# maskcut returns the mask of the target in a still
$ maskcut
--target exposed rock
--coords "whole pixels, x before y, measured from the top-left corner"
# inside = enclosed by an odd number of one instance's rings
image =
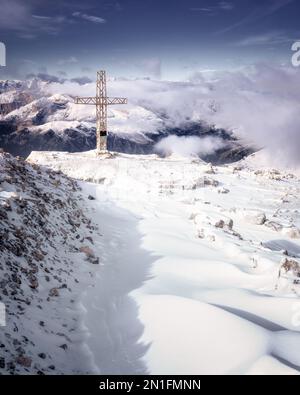
[[[1,357],[0,358],[0,369],[4,369],[5,367],[5,358]]]
[[[225,220],[221,219],[215,223],[215,227],[218,228],[227,230],[231,231],[233,228],[234,223],[232,219],[227,219]]]
[[[279,284],[279,280],[283,277],[287,278],[290,282],[292,284],[295,286],[300,284],[300,264],[298,261],[287,258],[285,258],[281,261],[278,274],[278,281],[276,287],[277,289]]]
[[[222,187],[224,188],[219,188],[218,191],[219,194],[227,194],[231,191],[229,189]]]
[[[282,230],[282,234],[293,239],[300,239],[300,230],[295,226],[290,226],[292,227],[284,228]]]
[[[224,229],[225,225],[225,222],[223,220],[219,220],[219,221],[215,223],[215,227],[217,228]]]
[[[264,222],[264,225],[273,230],[277,232],[278,232],[282,231],[283,227],[280,223],[273,221],[269,221],[271,220]]]
[[[63,350],[67,350],[68,348],[67,344],[63,344],[58,347],[62,348]]]
[[[265,213],[257,211],[248,211],[245,213],[244,220],[247,222],[256,225],[264,225],[267,219]]]
[[[88,246],[84,246],[79,248],[79,251],[85,254],[86,254],[87,258],[94,258],[95,256],[95,255],[92,249]]]
[[[49,296],[52,297],[58,297],[59,295],[59,290],[56,288],[52,288],[49,292]]]
[[[30,368],[32,363],[32,359],[28,357],[24,356],[19,356],[16,361],[19,365],[24,366],[22,367]]]

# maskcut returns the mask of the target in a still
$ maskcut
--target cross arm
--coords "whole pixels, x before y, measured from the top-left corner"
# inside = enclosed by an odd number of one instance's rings
[[[110,105],[123,104],[127,104],[128,101],[127,98],[116,98],[118,97],[111,98],[107,97],[109,98],[106,98],[107,104]]]
[[[112,105],[123,104],[127,104],[127,99],[125,98],[116,98],[118,97],[111,98],[107,97],[103,98],[97,97],[76,97],[75,100],[75,104],[79,104],[98,105]]]
[[[75,100],[75,104],[85,104],[96,105],[96,97],[76,97]]]

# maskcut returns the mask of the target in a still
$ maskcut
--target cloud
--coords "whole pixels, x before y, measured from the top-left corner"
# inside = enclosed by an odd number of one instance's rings
[[[53,18],[49,16],[45,16],[32,14],[32,17],[39,20],[48,21],[52,19]]]
[[[225,141],[217,137],[205,137],[201,138],[196,136],[184,137],[171,135],[159,141],[155,146],[155,151],[160,154],[164,156],[168,156],[172,154],[185,157],[197,157],[200,155],[209,155],[214,153],[225,146]]]
[[[57,75],[50,74],[48,73],[46,67],[45,69],[37,73],[31,73],[27,74],[26,78],[31,79],[36,78],[49,83],[56,84],[61,87],[63,83],[64,84],[75,85],[78,90],[78,86],[83,86],[92,82],[93,82],[90,78],[85,76],[81,76],[69,79],[67,77],[67,73],[64,71],[59,71],[58,70]]]
[[[190,10],[191,11],[209,13],[213,13],[214,14],[220,11],[230,11],[234,9],[234,4],[230,2],[226,1],[222,1],[217,4],[218,5],[213,6],[199,7],[191,7]]]
[[[0,25],[1,29],[16,30],[21,30],[30,24],[29,22],[31,18],[30,6],[27,5],[20,1],[16,0],[12,0],[9,2],[6,0],[0,0],[0,7],[1,11],[0,16]]]
[[[81,69],[81,71],[85,73],[89,73],[93,71],[93,69],[92,68],[87,66],[83,66]]]
[[[213,8],[212,7],[208,8],[210,7],[194,7],[190,8],[190,11],[203,12],[212,12],[213,10]]]
[[[62,70],[58,70],[57,73],[59,75],[63,77],[67,77],[68,73],[66,71]]]
[[[76,57],[72,56],[70,57],[65,59],[61,59],[57,61],[57,64],[61,66],[64,65],[70,64],[74,64],[78,63],[78,59]]]
[[[78,77],[70,79],[71,82],[74,82],[80,85],[83,85],[91,83],[92,81],[89,77],[83,76],[82,77]]]
[[[34,13],[34,5],[39,3],[32,1],[25,2],[20,0],[0,0],[0,30],[15,31],[20,38],[28,39],[32,39],[41,33],[55,35],[60,32],[62,25],[70,21],[63,16],[59,16],[49,17],[51,16],[38,15]]]
[[[255,35],[250,36],[236,42],[234,45],[243,47],[252,46],[256,46],[277,45],[284,44],[294,42],[296,37],[292,37],[286,34],[285,32],[281,31],[270,31],[272,32],[267,32]]]
[[[157,79],[161,79],[161,67],[162,67],[160,58],[150,58],[144,59],[137,63],[136,66],[141,71],[147,75],[144,76],[149,77],[153,77]]]
[[[234,9],[234,7],[233,3],[226,1],[220,1],[218,5],[220,9],[225,10],[230,10]]]
[[[106,23],[106,20],[103,18],[98,16],[90,15],[85,13],[79,12],[74,12],[72,15],[73,17],[80,18],[87,21],[98,24],[102,24]]]
[[[217,32],[217,34],[222,34],[233,30],[241,26],[249,24],[256,21],[264,18],[278,11],[282,8],[295,1],[293,0],[268,0],[266,4],[262,4],[254,8],[252,12],[245,17],[233,24]]]
[[[26,76],[27,79],[30,79],[37,78],[43,81],[51,83],[58,83],[60,84],[64,82],[65,80],[65,79],[57,77],[57,76],[46,73],[36,73],[38,74],[31,73]]]
[[[117,1],[114,5],[114,9],[119,12],[123,11],[123,6],[118,2]]]
[[[36,38],[37,36],[36,34],[32,33],[20,32],[18,35],[18,37],[26,40],[32,40]]]

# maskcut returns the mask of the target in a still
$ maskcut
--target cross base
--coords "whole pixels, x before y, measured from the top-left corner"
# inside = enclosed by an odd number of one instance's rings
[[[107,134],[102,132],[98,132],[97,135],[97,151],[107,151]]]
[[[95,152],[95,156],[98,158],[107,159],[111,159],[117,156],[116,155],[116,154],[107,150],[102,150],[100,151],[96,150]]]

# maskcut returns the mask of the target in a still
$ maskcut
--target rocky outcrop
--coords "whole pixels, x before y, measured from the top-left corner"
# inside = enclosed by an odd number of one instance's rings
[[[65,129],[60,134],[50,129],[43,133],[32,132],[29,127],[21,128],[21,129],[12,123],[0,121],[0,146],[8,152],[15,156],[19,156],[26,158],[31,152],[36,150],[41,151],[59,151],[78,152],[91,150],[95,148],[96,141],[95,130],[90,130],[82,128],[76,129]]]

